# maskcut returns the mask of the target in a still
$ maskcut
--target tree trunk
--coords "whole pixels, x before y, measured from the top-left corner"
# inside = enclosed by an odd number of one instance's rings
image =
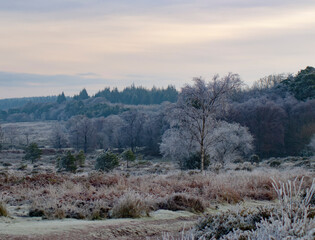
[[[87,153],[88,144],[87,140],[87,136],[85,134],[84,139],[84,152]]]
[[[205,126],[206,122],[205,117],[203,117],[202,122],[201,140],[200,146],[201,156],[201,172],[205,171],[204,170],[205,154],[204,144],[205,130]]]
[[[205,171],[204,170],[204,165],[205,153],[203,143],[202,141],[201,148],[201,172]]]

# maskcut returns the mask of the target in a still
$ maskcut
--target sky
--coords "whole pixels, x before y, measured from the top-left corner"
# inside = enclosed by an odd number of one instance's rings
[[[151,0],[51,0],[47,1],[37,0],[0,0],[0,98],[55,95],[64,91],[67,96],[75,94],[85,87],[91,95],[107,86],[122,88],[132,84],[148,87],[165,87],[170,84],[179,88],[190,83],[193,77],[202,77],[209,81],[215,73],[223,76],[229,72],[238,73],[243,81],[249,85],[260,78],[270,74],[289,73],[296,73],[307,66],[315,66],[315,0],[309,0]]]

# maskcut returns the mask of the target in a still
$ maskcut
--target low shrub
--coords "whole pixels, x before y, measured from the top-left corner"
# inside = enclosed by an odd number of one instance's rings
[[[32,207],[29,211],[29,216],[32,217],[44,217],[45,215],[45,211],[41,209],[36,209],[38,208],[32,209]]]
[[[83,151],[80,151],[77,155],[73,155],[69,150],[65,155],[60,158],[58,158],[57,163],[57,168],[59,168],[59,170],[63,170],[71,172],[76,172],[77,168],[80,167],[84,167],[86,157]]]
[[[31,160],[32,164],[33,163],[41,158],[42,152],[42,150],[38,147],[37,143],[33,143],[35,142],[32,143],[28,146],[27,147],[25,150],[25,154],[24,159],[27,160]]]
[[[270,168],[271,167],[278,167],[282,164],[280,163],[282,162],[275,160],[269,163]]]
[[[26,170],[28,166],[26,165],[28,164],[21,164],[18,168],[18,170],[22,171]]]
[[[2,164],[4,167],[8,167],[13,165],[10,163],[6,163],[6,162]]]
[[[195,153],[189,157],[182,160],[180,164],[182,166],[180,166],[182,170],[187,170],[200,169],[201,167],[201,157],[200,153]],[[205,157],[204,168],[207,169],[210,163],[209,155]]]
[[[114,218],[139,218],[145,216],[149,216],[150,208],[148,202],[143,199],[143,197],[138,194],[134,192],[129,192],[124,195],[120,197],[114,206],[111,212],[111,216]]]
[[[227,239],[231,240],[246,239],[304,239],[302,240],[314,239],[315,235],[314,228],[315,224],[315,220],[313,212],[314,208],[311,204],[315,191],[315,178],[310,188],[303,194],[302,188],[303,178],[297,186],[297,177],[294,182],[289,181],[285,183],[273,181],[273,186],[278,196],[279,203],[273,207],[267,207],[252,209],[239,209],[231,211],[223,212],[203,218],[197,225],[194,230],[194,236],[198,239]]]
[[[107,153],[104,153],[97,157],[96,161],[96,165],[95,166],[96,170],[109,171],[113,169],[119,165],[119,159],[117,155],[109,151],[105,152]]]
[[[260,161],[260,157],[258,155],[254,154],[252,155],[251,155],[249,159],[251,163],[259,163]]]
[[[230,210],[209,215],[199,221],[194,230],[194,234],[197,238],[196,239],[202,238],[209,239],[219,239],[225,235],[233,231],[233,229],[240,229],[244,231],[256,229],[256,223],[260,222],[262,218],[263,219],[268,219],[271,215],[272,209],[264,208],[248,208],[237,206]]]
[[[196,197],[190,196],[187,194],[174,194],[167,199],[159,203],[158,204],[158,208],[161,209],[165,209],[174,211],[183,210],[197,213],[201,213],[205,211],[206,207],[204,203],[200,198]]]
[[[73,154],[69,151],[66,154],[57,160],[57,168],[58,166],[59,170],[63,170],[71,172],[75,172],[77,169],[78,165],[77,160]]]
[[[81,150],[75,157],[76,159],[76,163],[77,161],[78,166],[83,167],[84,167],[85,163],[86,157],[84,153],[85,152]]]

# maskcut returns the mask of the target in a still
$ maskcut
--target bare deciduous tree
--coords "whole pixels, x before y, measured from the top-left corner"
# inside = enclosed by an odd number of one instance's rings
[[[25,138],[25,143],[23,140],[23,143],[27,146],[29,145],[31,141],[31,137],[33,130],[34,129],[25,129],[22,131],[22,135],[23,134]]]
[[[77,150],[82,149],[83,149],[85,153],[89,151],[90,149],[95,147],[94,140],[95,142],[95,129],[93,124],[93,120],[90,119],[84,116],[79,115],[74,117],[73,117],[68,121],[67,125],[69,129],[70,139],[70,140],[72,144]]]
[[[54,148],[58,148],[59,149],[64,148],[68,146],[68,139],[67,132],[64,126],[59,123],[55,124],[57,125],[54,125],[51,136],[51,142]]]
[[[172,128],[178,128],[180,134],[185,132],[186,136],[188,132],[188,137],[198,145],[201,156],[201,171],[204,171],[204,166],[206,149],[209,145],[209,135],[212,134],[215,124],[217,118],[226,112],[228,104],[228,97],[232,92],[240,87],[242,83],[238,75],[230,73],[226,76],[220,79],[218,75],[213,77],[212,81],[206,83],[202,78],[195,78],[193,86],[188,85],[183,88],[176,103],[173,108],[170,115],[170,123]]]
[[[16,126],[12,125],[7,126],[4,130],[5,138],[7,138],[9,141],[10,146],[12,149],[15,145],[15,140],[16,140],[18,136],[18,132]]]
[[[122,129],[125,137],[126,146],[130,147],[134,153],[135,151],[135,147],[140,146],[141,144],[141,134],[143,130],[143,126],[145,122],[145,119],[146,115],[141,111],[139,111],[135,109],[136,110],[132,110],[122,113],[124,114],[121,114],[122,119],[125,121],[125,125]]]

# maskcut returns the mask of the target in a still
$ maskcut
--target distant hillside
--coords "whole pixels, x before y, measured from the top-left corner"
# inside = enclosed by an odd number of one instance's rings
[[[156,88],[148,89],[141,87],[136,87],[133,85],[119,92],[117,88],[112,89],[108,88],[98,92],[95,96],[90,97],[85,89],[73,97],[66,97],[63,93],[57,96],[9,99],[0,100],[0,120],[7,122],[19,122],[45,120],[66,120],[77,115],[84,115],[91,118],[96,117],[106,117],[112,114],[118,114],[126,111],[136,105],[153,105],[160,104],[163,102],[177,102],[178,91],[172,85],[164,89]]]
[[[57,96],[49,96],[47,97],[34,97],[18,98],[4,99],[0,99],[0,110],[6,110],[15,108],[19,108],[23,106],[28,103],[48,103],[55,102],[57,98]]]

